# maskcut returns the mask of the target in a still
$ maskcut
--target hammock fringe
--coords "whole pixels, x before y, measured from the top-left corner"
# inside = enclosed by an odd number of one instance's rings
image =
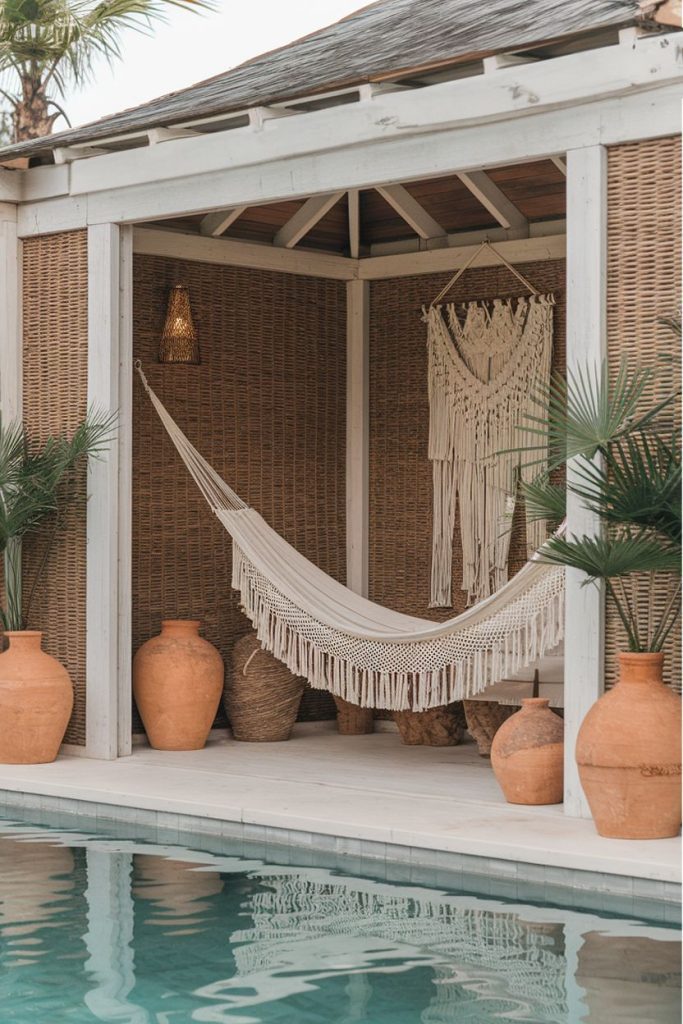
[[[286,665],[292,673],[305,678],[314,689],[325,690],[357,706],[394,711],[423,711],[477,695],[494,683],[517,673],[559,645],[564,635],[564,585],[555,588],[545,603],[530,617],[516,628],[485,644],[473,645],[469,653],[435,668],[412,671],[362,668],[347,658],[323,649],[288,621],[279,609],[284,598],[270,586],[270,596],[261,589],[262,577],[234,542],[232,587],[240,593],[242,610],[251,622],[263,647]]]

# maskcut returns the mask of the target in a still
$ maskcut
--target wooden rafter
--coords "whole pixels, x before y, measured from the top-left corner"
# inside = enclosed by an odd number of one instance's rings
[[[462,172],[457,175],[461,181],[498,222],[505,229],[516,229],[528,232],[528,223],[527,219],[484,171],[472,171],[466,173]]]
[[[558,156],[552,156],[550,159],[555,166],[566,176],[567,170],[566,161],[562,157]]]
[[[274,237],[273,244],[278,247],[293,248],[338,201],[344,195],[344,191],[335,192],[311,197],[300,208],[280,229]]]
[[[447,232],[402,185],[377,186],[377,191],[423,240],[446,236]]]
[[[233,208],[208,214],[202,220],[200,224],[200,233],[205,236],[217,237],[221,235],[244,213],[247,208],[246,206],[238,206]]]

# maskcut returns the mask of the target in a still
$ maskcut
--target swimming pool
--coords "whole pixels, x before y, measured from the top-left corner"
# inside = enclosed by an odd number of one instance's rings
[[[0,1020],[9,1024],[78,1024],[101,1021],[123,1024],[224,1024],[491,1024],[505,1020],[535,1024],[629,1024],[673,1024],[680,1019],[680,944],[677,930],[626,917],[487,897],[352,876],[325,867],[285,865],[133,839],[38,826],[19,821],[0,821]]]

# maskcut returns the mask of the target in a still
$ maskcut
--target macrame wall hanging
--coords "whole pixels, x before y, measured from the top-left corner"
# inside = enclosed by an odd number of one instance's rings
[[[430,607],[451,606],[452,550],[456,505],[459,498],[463,567],[462,585],[469,605],[490,596],[506,582],[512,520],[519,478],[532,479],[542,466],[524,467],[529,458],[508,449],[541,442],[535,433],[525,437],[522,428],[527,414],[537,412],[533,398],[535,388],[549,382],[552,355],[554,295],[540,293],[486,241],[456,274],[425,311],[428,334],[428,383],[430,410],[429,457],[433,465],[433,533]],[[531,292],[529,296],[443,305],[439,303],[484,247],[494,253]],[[545,523],[526,521],[527,545],[530,555],[546,538]]]

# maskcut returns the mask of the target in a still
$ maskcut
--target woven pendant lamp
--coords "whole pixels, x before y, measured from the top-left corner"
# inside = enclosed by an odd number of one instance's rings
[[[188,287],[183,285],[174,285],[170,291],[166,318],[159,348],[159,363],[200,364],[200,357],[197,335],[192,318]]]

